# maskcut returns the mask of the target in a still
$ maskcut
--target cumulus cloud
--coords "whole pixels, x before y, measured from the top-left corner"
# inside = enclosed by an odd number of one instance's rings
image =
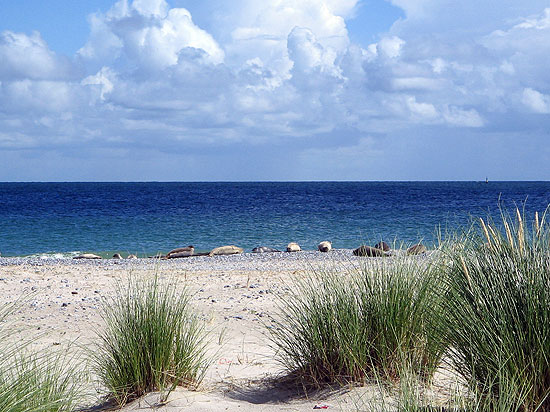
[[[221,0],[211,0],[224,8],[224,13],[213,15],[209,31],[197,24],[189,10],[170,6],[166,0],[119,0],[107,11],[89,16],[90,37],[72,60],[57,56],[38,33],[27,34],[7,32],[0,33],[0,139],[5,150],[38,147],[45,142],[63,147],[82,141],[95,147],[136,148],[171,154],[227,150],[237,143],[250,145],[278,144],[292,149],[304,166],[335,158],[361,169],[361,159],[368,159],[385,149],[379,143],[390,136],[403,142],[413,129],[440,127],[449,130],[504,130],[527,111],[550,114],[550,22],[550,11],[538,0],[516,7],[521,17],[506,10],[483,10],[473,18],[481,23],[474,26],[465,16],[477,7],[474,2],[391,0],[405,11],[406,16],[371,44],[352,44],[345,19],[353,18],[358,0],[235,0],[230,7]],[[318,136],[333,136],[330,146],[323,146]],[[441,12],[452,4],[457,7],[456,16]],[[344,170],[333,163],[335,170]]]
[[[541,93],[533,89],[529,88],[526,88],[523,90],[522,101],[528,108],[537,113],[541,113],[550,114],[550,96]]]
[[[8,80],[17,79],[24,79],[49,80],[62,78],[70,74],[70,64],[64,59],[59,57],[51,50],[38,32],[34,32],[30,35],[5,31],[0,33],[0,79]]]
[[[128,59],[146,68],[161,69],[177,64],[182,54],[188,49],[196,49],[205,61],[216,64],[221,63],[224,58],[224,52],[210,34],[193,23],[191,14],[184,8],[169,8],[165,0],[156,0],[152,1],[136,0],[130,3],[126,0],[120,0],[104,15],[95,15],[91,17],[92,35],[89,41],[78,53],[85,59],[103,58],[109,55],[116,58],[123,54]]]

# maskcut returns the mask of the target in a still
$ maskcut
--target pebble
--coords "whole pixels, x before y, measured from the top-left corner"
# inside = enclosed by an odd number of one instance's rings
[[[156,259],[143,259],[115,260],[111,259],[91,260],[77,260],[70,258],[8,257],[0,257],[0,266],[23,265],[34,267],[68,265],[86,268],[87,267],[107,268],[115,266],[133,268],[137,266],[155,268],[190,268],[194,271],[215,271],[226,272],[241,270],[245,271],[264,270],[280,271],[299,270],[306,268],[311,262],[337,262],[348,263],[362,259],[354,256],[351,249],[333,249],[330,254],[314,251],[303,251],[299,253],[269,253],[261,254],[251,253],[223,256],[197,256],[184,259],[175,259],[160,261]],[[68,279],[62,279],[61,283],[69,283]],[[259,285],[251,285],[256,287]]]

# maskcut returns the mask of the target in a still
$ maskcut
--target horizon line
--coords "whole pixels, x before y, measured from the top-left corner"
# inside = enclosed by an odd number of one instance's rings
[[[0,181],[0,184],[27,183],[423,183],[468,182],[494,183],[515,182],[550,182],[550,180],[492,180],[486,181],[485,179],[475,180],[463,179],[465,180],[199,180],[195,181],[175,180],[88,180],[60,181],[54,180],[50,181],[32,180],[10,181]]]

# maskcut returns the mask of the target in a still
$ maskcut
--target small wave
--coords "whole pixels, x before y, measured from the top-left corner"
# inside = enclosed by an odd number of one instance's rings
[[[79,251],[73,251],[69,252],[51,252],[34,254],[26,256],[27,257],[31,258],[46,259],[71,259],[76,256],[77,256],[83,253]]]

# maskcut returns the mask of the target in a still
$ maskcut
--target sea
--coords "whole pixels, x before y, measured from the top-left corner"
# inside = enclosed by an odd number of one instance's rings
[[[355,248],[362,244],[373,244],[381,240],[400,245],[408,245],[419,242],[434,246],[442,238],[466,230],[477,217],[492,217],[498,221],[501,211],[510,212],[517,206],[532,220],[535,211],[544,212],[550,203],[550,182],[481,182],[220,182],[68,183],[0,183],[0,252],[2,256],[70,257],[85,252],[98,253],[106,258],[116,252],[150,256],[183,246],[194,245],[197,251],[207,251],[218,246],[234,244],[248,251],[257,246],[267,246],[284,250],[289,242],[296,242],[304,249],[314,250],[320,241],[330,240],[335,248]]]

